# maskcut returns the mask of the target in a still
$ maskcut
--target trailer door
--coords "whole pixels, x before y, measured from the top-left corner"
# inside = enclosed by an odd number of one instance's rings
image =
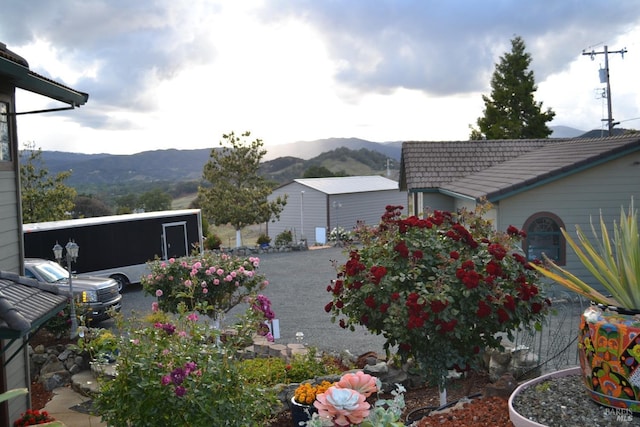
[[[163,251],[164,259],[183,257],[189,254],[187,235],[186,221],[179,222],[166,223],[162,225],[163,229]]]

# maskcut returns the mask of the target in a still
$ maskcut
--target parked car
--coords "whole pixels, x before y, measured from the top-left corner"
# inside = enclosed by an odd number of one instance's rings
[[[82,275],[72,275],[72,283],[75,300],[87,309],[77,313],[86,316],[88,321],[100,321],[110,318],[108,310],[112,308],[120,312],[122,296],[118,289],[118,284],[114,279],[101,277]],[[33,258],[26,258],[25,263],[25,276],[36,279],[42,282],[58,285],[67,291],[69,287],[68,279],[69,275],[67,270],[57,263],[49,260]]]

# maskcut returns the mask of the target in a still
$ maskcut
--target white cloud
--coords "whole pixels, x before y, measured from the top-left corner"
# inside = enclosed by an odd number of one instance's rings
[[[533,58],[532,66],[539,86],[536,99],[557,112],[554,123],[586,130],[600,127],[604,102],[595,98],[599,58],[592,62],[580,50],[603,41],[612,49],[629,48],[623,61],[617,54],[610,57],[613,111],[621,127],[638,127],[640,95],[636,81],[640,62],[640,46],[634,43],[640,36],[640,11],[623,0],[613,1],[596,15],[588,11],[600,3],[593,0],[579,4],[545,1],[526,4],[512,0],[490,7],[471,0],[434,5],[419,0],[399,3],[368,2],[332,3],[309,1],[252,1],[232,2],[197,0],[188,3],[163,0],[97,0],[89,6],[66,0],[57,2],[35,1],[35,8],[26,8],[17,0],[11,0],[11,6],[0,17],[0,40],[29,61],[31,69],[90,94],[89,102],[76,111],[19,116],[19,138],[48,150],[125,153],[164,148],[200,148],[217,146],[223,133],[249,131],[268,145],[332,137],[356,137],[374,141],[466,139],[483,109],[481,95],[490,93],[489,81],[495,65],[515,34],[522,35]],[[56,106],[46,98],[17,91],[18,112]]]

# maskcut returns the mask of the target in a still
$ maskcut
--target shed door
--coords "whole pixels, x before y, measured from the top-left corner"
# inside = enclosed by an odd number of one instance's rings
[[[164,244],[163,251],[164,259],[183,257],[189,254],[188,246],[186,220],[181,222],[166,223],[162,225],[163,229],[163,240]]]

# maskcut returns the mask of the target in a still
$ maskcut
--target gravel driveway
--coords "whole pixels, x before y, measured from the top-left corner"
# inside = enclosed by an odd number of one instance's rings
[[[343,263],[346,259],[343,248],[330,247],[297,252],[262,254],[260,258],[260,271],[269,279],[269,284],[262,293],[269,297],[272,303],[272,307],[280,324],[280,338],[275,342],[284,344],[296,342],[296,331],[304,334],[303,342],[309,346],[314,346],[322,350],[342,352],[347,349],[356,356],[369,351],[384,354],[383,348],[384,340],[381,336],[372,335],[364,329],[358,329],[353,332],[340,328],[336,323],[331,323],[331,317],[323,308],[332,299],[326,289],[330,281],[336,277],[336,271],[331,262],[333,260]]]

